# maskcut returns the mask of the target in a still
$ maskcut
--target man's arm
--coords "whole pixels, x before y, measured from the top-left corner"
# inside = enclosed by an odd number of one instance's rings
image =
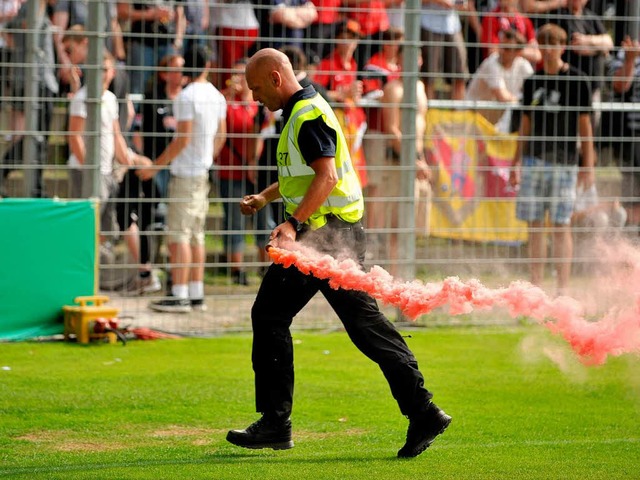
[[[510,175],[509,184],[516,187],[520,182],[520,167],[522,163],[522,155],[524,148],[524,143],[529,141],[529,137],[531,133],[531,123],[529,113],[523,113],[522,116],[517,144]]]
[[[143,180],[147,180],[153,177],[159,170],[153,167],[169,165],[190,142],[193,126],[193,121],[190,120],[186,121],[179,121],[177,125],[177,130],[172,140],[159,157],[157,157],[150,168],[139,169],[137,175]]]
[[[69,118],[69,122],[68,129],[69,133],[68,142],[71,153],[73,154],[81,165],[85,165],[86,147],[83,136],[85,128],[85,118],[79,116],[71,115]]]
[[[219,155],[226,141],[227,135],[227,130],[226,119],[222,118],[219,123],[217,132],[214,138],[214,151],[213,155],[214,159]]]
[[[257,194],[247,195],[241,200],[240,205],[241,213],[244,215],[252,215],[266,206],[267,204],[280,198],[279,186],[279,182],[275,182]]]
[[[300,6],[287,6],[283,4],[278,5],[271,11],[270,18],[271,23],[284,25],[286,27],[293,29],[299,29],[307,27],[317,20],[318,15],[315,6],[312,2],[308,2]]]
[[[622,65],[614,72],[613,88],[615,92],[622,94],[626,93],[631,87],[634,80],[635,66],[636,60],[640,52],[640,44],[637,40],[633,40],[627,35],[623,40],[621,44],[624,51],[624,59]]]
[[[588,113],[582,113],[579,117],[579,131],[581,146],[582,164],[579,173],[579,178],[578,183],[582,185],[585,189],[590,187],[595,182],[595,174],[594,170],[595,162],[595,152],[593,142],[593,133],[591,119],[591,115]]]

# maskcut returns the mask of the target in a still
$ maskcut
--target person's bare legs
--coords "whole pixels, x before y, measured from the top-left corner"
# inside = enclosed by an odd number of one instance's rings
[[[553,249],[557,275],[557,284],[558,294],[565,294],[569,284],[572,263],[573,249],[573,239],[570,225],[566,225],[554,224],[553,237]]]
[[[188,282],[203,282],[204,278],[204,267],[206,256],[205,245],[192,245],[190,249],[191,256],[191,260],[192,264],[189,270]]]
[[[544,272],[544,261],[546,258],[546,253],[545,234],[543,230],[543,222],[537,221],[529,223],[529,250],[530,264],[531,282],[535,285],[541,286]]]
[[[192,255],[192,249],[188,243],[170,243],[169,247],[171,262],[171,267],[172,283],[173,287],[180,285],[188,285],[190,274],[191,266],[193,262]]]

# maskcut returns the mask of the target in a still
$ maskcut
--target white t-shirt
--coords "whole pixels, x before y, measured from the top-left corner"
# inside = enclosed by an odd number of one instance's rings
[[[494,52],[482,62],[476,71],[469,85],[467,92],[467,100],[481,100],[485,101],[496,100],[496,97],[492,90],[501,88],[505,88],[512,94],[517,97],[521,96],[525,80],[534,73],[533,68],[529,62],[520,56],[516,57],[512,65],[509,69],[505,69],[500,62],[498,53]]]
[[[226,118],[227,105],[225,97],[209,82],[192,82],[180,92],[174,101],[174,114],[177,121],[193,121],[191,137],[186,146],[171,163],[170,169],[172,175],[188,178],[206,175],[213,162],[214,140],[221,120]]]
[[[509,69],[505,69],[500,62],[498,53],[494,52],[481,63],[474,74],[466,92],[466,100],[474,101],[498,101],[496,96],[492,90],[504,88],[517,98],[521,97],[524,83],[527,78],[534,74],[534,70],[529,61],[519,56],[515,58],[513,64]],[[498,124],[503,114],[504,109],[496,109],[494,110],[484,110],[480,112],[494,124]]]
[[[111,91],[107,90],[102,94],[101,111],[100,140],[100,172],[104,175],[110,175],[113,171],[113,163],[115,155],[115,139],[113,122],[118,120],[118,104],[116,96]],[[86,86],[83,86],[76,92],[71,101],[69,107],[69,116],[75,116],[80,117],[86,120],[87,116],[87,108],[86,104],[87,92]],[[75,155],[71,154],[68,163],[70,167],[77,167],[80,165]]]

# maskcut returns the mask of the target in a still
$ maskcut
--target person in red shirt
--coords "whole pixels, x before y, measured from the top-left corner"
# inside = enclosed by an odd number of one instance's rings
[[[358,79],[358,68],[354,55],[360,36],[361,29],[359,24],[351,19],[342,23],[337,33],[335,46],[333,52],[319,63],[313,76],[312,80],[327,90],[327,95],[335,105],[334,110],[343,128],[350,150],[351,156],[362,186],[365,187],[367,183],[366,162],[362,142],[367,126],[365,110],[357,104],[361,99],[363,91],[363,82]]]
[[[245,168],[256,155],[256,141],[253,135],[255,119],[258,113],[258,104],[253,99],[251,91],[248,87],[244,73],[246,61],[242,60],[233,67],[235,73],[228,79],[226,88],[222,92],[227,100],[227,139],[219,155],[216,159],[216,170],[219,183],[219,191],[221,199],[229,199],[233,201],[223,201],[224,221],[224,229],[228,232],[223,236],[227,260],[231,265],[231,274],[233,283],[241,285],[248,285],[246,274],[242,268],[244,249],[244,219],[234,200],[240,199],[249,192],[249,171]]]
[[[481,44],[490,46],[484,47],[484,58],[497,51],[500,43],[500,32],[508,30],[514,30],[520,32],[525,38],[527,42],[525,47],[522,51],[521,56],[526,59],[533,65],[537,65],[542,59],[536,38],[536,33],[532,21],[518,10],[518,0],[500,0],[499,5],[492,11],[484,14],[482,22],[482,27]]]
[[[401,66],[399,62],[399,55],[400,45],[404,38],[404,32],[396,27],[392,27],[383,33],[383,44],[381,50],[371,56],[371,57],[364,67],[363,80],[363,92],[365,95],[371,92],[382,89],[386,83],[394,80],[400,78],[400,74]]]

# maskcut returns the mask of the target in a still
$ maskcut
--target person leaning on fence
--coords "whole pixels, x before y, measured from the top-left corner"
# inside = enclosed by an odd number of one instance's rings
[[[162,312],[189,313],[193,308],[204,309],[204,287],[205,237],[204,228],[209,206],[209,170],[226,140],[226,99],[208,80],[209,64],[206,50],[196,45],[192,50],[185,52],[185,74],[191,82],[179,93],[174,103],[174,112],[177,123],[176,133],[172,141],[154,162],[152,167],[139,170],[138,175],[144,180],[152,178],[159,170],[169,165],[171,175],[169,183],[167,221],[172,281],[171,296],[150,303],[149,308]]]
[[[521,99],[524,81],[534,73],[533,67],[522,55],[526,40],[524,36],[516,30],[502,30],[499,35],[500,41],[497,51],[492,52],[480,65],[473,75],[468,87],[465,99],[471,101],[488,101],[505,103],[504,108],[478,109],[479,113],[490,122],[495,125],[498,130],[505,133],[511,133],[513,129],[512,114],[513,108]]]
[[[416,359],[402,337],[379,309],[375,299],[362,292],[332,288],[327,280],[321,280],[302,273],[294,266],[271,264],[264,277],[252,309],[253,345],[252,359],[255,376],[256,410],[262,414],[260,419],[245,429],[228,431],[227,441],[245,448],[289,449],[293,447],[290,416],[292,412],[294,379],[293,348],[290,327],[294,317],[320,290],[339,317],[355,345],[380,367],[403,414],[410,417],[406,443],[398,453],[398,457],[416,457],[449,425],[451,418],[431,402],[432,394],[426,389]],[[345,249],[362,265],[366,249],[365,233],[361,221],[364,211],[364,203],[359,182],[352,165],[345,137],[329,104],[310,86],[303,88],[299,83],[288,59],[283,53],[272,49],[262,49],[252,57],[246,67],[246,79],[255,99],[273,111],[282,109],[286,122],[278,147],[277,163],[280,168],[277,182],[257,194],[246,196],[240,203],[243,214],[252,215],[276,199],[283,198],[288,219],[277,226],[271,234],[271,245],[282,246],[304,239],[334,255]]]
[[[589,81],[584,74],[561,60],[567,44],[567,33],[556,24],[545,24],[539,30],[537,35],[543,57],[543,69],[525,81],[524,87],[518,145],[510,176],[510,184],[520,186],[517,199],[516,212],[518,219],[528,222],[531,277],[532,283],[538,285],[542,284],[546,247],[544,230],[546,211],[553,228],[553,247],[556,264],[558,293],[565,293],[569,283],[573,245],[570,222],[574,207],[577,185],[587,190],[594,182],[594,169],[595,157],[591,119],[591,91]],[[578,135],[581,142],[581,153],[577,146]],[[582,167],[579,172],[579,153],[582,158]]]

